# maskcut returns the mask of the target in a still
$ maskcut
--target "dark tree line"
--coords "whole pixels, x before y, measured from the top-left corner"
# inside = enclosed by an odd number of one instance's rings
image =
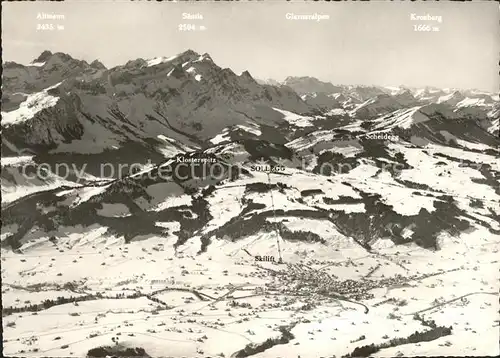
[[[144,349],[140,347],[132,348],[116,349],[116,347],[99,347],[91,349],[87,352],[87,358],[102,357],[109,357],[109,356],[113,357],[117,356],[122,357],[149,357],[149,356]]]

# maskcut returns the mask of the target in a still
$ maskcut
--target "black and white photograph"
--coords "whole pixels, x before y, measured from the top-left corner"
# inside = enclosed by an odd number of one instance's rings
[[[1,263],[2,345],[4,357],[305,358],[499,356],[500,185],[499,150],[500,83],[500,10],[498,2],[302,1],[74,1],[22,1],[2,2],[1,199]]]

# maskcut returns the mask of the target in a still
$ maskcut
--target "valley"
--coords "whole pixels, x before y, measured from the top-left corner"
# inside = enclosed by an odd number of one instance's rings
[[[284,245],[284,264],[254,261],[238,248],[244,246],[253,252],[270,253],[277,250],[270,236],[250,237],[242,243],[210,246],[204,255],[196,255],[196,247],[176,254],[164,241],[150,239],[127,244],[83,236],[96,247],[91,251],[83,247],[63,250],[46,249],[22,257],[3,254],[3,268],[4,351],[7,355],[52,356],[85,356],[91,348],[113,345],[112,337],[128,347],[143,347],[150,356],[159,357],[231,356],[248,345],[255,346],[280,335],[280,327],[294,325],[290,332],[295,337],[286,344],[276,345],[252,356],[259,357],[298,356],[344,356],[357,347],[429,330],[413,317],[416,313],[440,326],[453,326],[453,334],[427,342],[399,346],[379,351],[380,356],[395,355],[402,351],[406,356],[438,353],[484,355],[494,351],[498,325],[497,273],[499,268],[497,243],[474,235],[475,244],[470,248],[463,243],[472,237],[444,238],[447,249],[426,253],[414,245],[377,249],[372,255],[349,246],[330,254],[319,244],[304,244],[297,252],[290,252],[291,244]],[[40,304],[47,300],[56,300],[54,307],[5,314],[9,308]],[[491,345],[476,346],[470,337],[490,338]],[[222,348],[218,343],[222,340],[229,343]],[[153,283],[155,279],[169,283]],[[328,345],[316,344],[328,340]]]

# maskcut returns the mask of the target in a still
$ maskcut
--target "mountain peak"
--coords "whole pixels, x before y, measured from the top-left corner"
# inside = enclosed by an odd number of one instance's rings
[[[222,76],[235,76],[236,74],[229,68],[225,68],[220,71],[220,72]]]
[[[139,68],[147,66],[147,61],[142,58],[139,58],[134,60],[130,60],[123,66],[126,68]]]
[[[47,50],[45,50],[37,58],[32,61],[32,63],[43,62],[47,61],[49,58],[53,56],[53,54],[51,51]]]
[[[204,53],[201,57],[203,58],[201,59],[212,61],[213,63],[213,60],[209,54],[208,53]]]
[[[288,76],[285,80],[284,82],[290,81],[301,80],[312,80],[319,81],[319,80],[313,77],[307,76]]]
[[[186,50],[179,55],[199,55],[197,56],[201,55],[195,51],[191,49],[188,49]]]
[[[191,59],[200,58],[201,56],[200,54],[195,51],[191,49],[189,49],[177,55],[177,57],[182,58]]]
[[[105,65],[101,62],[97,59],[93,61],[90,65],[92,67],[98,69],[106,69]]]
[[[75,61],[83,64],[87,64],[86,61],[80,60],[78,60],[67,54],[63,52],[56,52],[54,53],[48,50],[44,50],[36,59],[31,62],[34,63],[43,63],[45,62],[53,64],[60,63],[64,63],[71,62]]]
[[[341,91],[340,87],[336,86],[329,82],[325,82],[318,79],[314,77],[306,76],[296,77],[298,76],[288,76],[283,83],[283,84],[290,87],[299,94],[316,93],[323,93],[330,94]]]

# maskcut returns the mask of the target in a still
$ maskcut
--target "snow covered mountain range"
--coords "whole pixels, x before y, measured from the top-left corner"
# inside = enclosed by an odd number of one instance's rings
[[[500,103],[497,95],[476,90],[336,85],[308,77],[288,77],[283,83],[255,80],[247,70],[239,75],[217,65],[210,56],[189,50],[175,56],[132,60],[123,65],[108,69],[97,60],[89,64],[63,53],[44,52],[28,66],[6,61],[3,66],[2,127],[2,254],[37,255],[41,252],[104,248],[134,244],[164,247],[177,257],[208,257],[218,250],[235,258],[251,255],[277,258],[279,253],[287,263],[321,259],[331,260],[338,252],[374,255],[383,250],[413,245],[424,252],[442,250],[455,241],[470,245],[500,239],[499,134]],[[24,274],[5,276],[11,281],[27,280]]]
[[[178,244],[188,240],[204,242],[229,236],[235,239],[265,230],[273,186],[282,183],[285,187],[276,193],[276,209],[281,217],[318,218],[337,228],[340,236],[355,237],[363,246],[385,238],[399,243],[414,239],[434,248],[438,235],[447,230],[467,230],[479,225],[498,235],[498,211],[494,200],[497,195],[498,117],[499,102],[490,94],[474,91],[393,88],[358,86],[337,86],[307,77],[290,77],[280,86],[258,84],[247,71],[239,75],[217,66],[209,56],[189,50],[176,56],[149,60],[138,59],[108,70],[98,61],[89,64],[62,53],[43,52],[30,66],[5,63],[2,132],[2,193],[17,199],[4,209],[4,224],[13,228],[3,241],[19,249],[33,237],[33,231],[45,236],[60,236],[57,226],[71,227],[99,225],[111,235],[125,236],[128,241],[140,235],[164,235],[178,237]],[[144,177],[178,157],[188,154],[192,157],[210,155],[230,177],[162,181],[154,176],[148,183]],[[29,181],[20,174],[20,166],[26,166],[26,161],[55,169],[56,164],[65,163],[75,171],[61,179],[55,174]],[[120,172],[120,178],[100,178],[102,165],[124,163],[150,164],[143,176]],[[267,175],[250,170],[257,160],[285,163],[285,172],[272,175],[273,184],[269,185]],[[106,206],[123,208],[128,214],[119,217],[101,214]],[[167,233],[158,222],[168,222],[181,228]],[[384,163],[400,164],[402,170],[382,170]],[[256,221],[246,233],[240,226],[242,219],[247,223]],[[332,168],[343,164],[344,171],[331,174]],[[405,239],[401,233],[411,227],[414,233]],[[86,178],[84,184],[77,171],[84,167]],[[216,188],[211,194],[202,194],[209,184]],[[179,197],[184,197],[177,206],[169,205]],[[417,225],[428,220],[437,221],[432,225]],[[178,215],[181,208],[191,215]],[[231,209],[225,215],[219,212],[223,208]],[[257,191],[250,188],[259,184],[263,187]],[[87,198],[76,203],[76,195]],[[31,217],[29,224],[24,221],[27,214]]]

